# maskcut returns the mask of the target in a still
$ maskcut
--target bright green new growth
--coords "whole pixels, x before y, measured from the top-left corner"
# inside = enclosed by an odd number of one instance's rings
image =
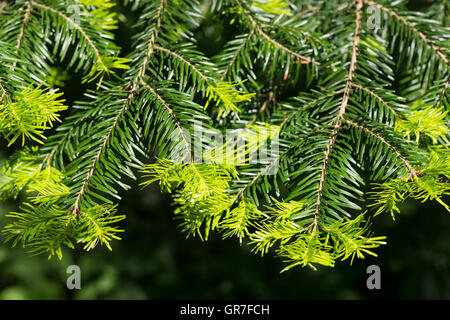
[[[400,203],[409,198],[421,201],[434,200],[449,212],[445,199],[450,193],[448,181],[450,174],[448,112],[450,105],[450,31],[442,13],[446,1],[436,1],[421,15],[407,10],[406,1],[358,0],[354,1],[164,0],[125,1],[123,5],[140,15],[133,29],[133,45],[128,56],[122,58],[111,31],[119,27],[114,0],[48,0],[0,2],[0,132],[9,146],[20,149],[3,166],[0,177],[0,199],[24,198],[19,211],[6,214],[9,222],[2,228],[4,240],[34,253],[62,257],[64,247],[75,249],[76,244],[89,251],[102,244],[110,250],[122,231],[119,226],[125,216],[116,213],[121,189],[128,190],[127,179],[139,177],[142,188],[155,184],[173,197],[175,218],[186,235],[208,240],[213,232],[249,245],[257,255],[274,254],[288,263],[283,272],[295,267],[335,266],[336,261],[376,256],[375,249],[386,242],[386,236],[374,236],[370,227],[383,212],[401,218]],[[57,64],[82,75],[83,82],[92,85],[83,99],[68,108],[55,87],[62,84],[66,77]],[[225,28],[217,37],[227,42],[210,58],[196,41],[197,32],[218,24]]]
[[[283,14],[290,15],[292,14],[290,10],[289,9],[289,4],[287,1],[281,0],[273,0],[263,1],[259,0],[253,2],[252,5],[259,8],[264,10],[268,13],[279,15]]]
[[[54,90],[50,91],[44,89],[27,87],[10,99],[5,98],[2,105],[0,103],[0,131],[9,142],[8,147],[15,143],[14,142],[20,138],[23,146],[27,138],[40,143],[45,139],[44,131],[52,127],[52,123],[56,121],[60,121],[59,116],[60,112],[67,109],[67,106],[63,105],[64,100],[57,100],[63,93],[58,93]]]
[[[5,241],[11,241],[13,246],[21,244],[25,247],[29,248],[30,253],[37,254],[48,254],[50,258],[55,255],[62,259],[62,245],[74,249],[74,242],[84,244],[83,249],[89,251],[99,244],[106,245],[111,251],[112,249],[109,243],[112,239],[121,240],[116,234],[124,231],[112,226],[126,217],[117,215],[114,207],[105,205],[93,207],[86,210],[80,211],[77,217],[66,214],[64,210],[56,206],[47,204],[38,206],[26,203],[22,209],[23,211],[18,213],[14,212],[8,214],[7,217],[14,219],[14,222],[4,227]]]
[[[222,102],[223,106],[218,113],[218,117],[221,117],[222,115],[227,116],[232,112],[238,113],[241,111],[236,104],[246,101],[250,101],[254,95],[254,93],[248,94],[244,94],[234,88],[240,85],[244,82],[236,83],[224,82],[220,82],[213,86],[208,86],[206,95],[208,99],[208,101],[204,108],[206,109],[211,101],[215,101],[218,107]]]
[[[397,125],[396,130],[404,135],[409,140],[414,137],[418,143],[421,137],[421,134],[432,139],[433,143],[437,143],[440,137],[444,138],[448,133],[448,127],[446,121],[448,110],[444,112],[444,107],[438,108],[434,108],[432,104],[426,108],[414,110],[408,115],[406,115],[406,119],[401,119],[395,124]]]
[[[132,60],[116,57],[111,57],[106,56],[102,57],[99,57],[92,67],[91,72],[83,78],[83,82],[92,82],[98,80],[99,86],[101,83],[105,75],[110,75],[114,73],[113,69],[129,69],[129,66],[127,64]]]

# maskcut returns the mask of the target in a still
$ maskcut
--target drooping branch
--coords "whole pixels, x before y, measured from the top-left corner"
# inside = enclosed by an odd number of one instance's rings
[[[383,123],[402,113],[402,104],[384,88],[396,88],[395,79],[389,76],[379,82],[373,74],[385,69],[390,74],[394,57],[386,56],[384,61],[359,53],[365,0],[289,4],[305,10],[296,19],[307,19],[315,27],[320,26],[320,55],[326,63],[323,77],[317,77],[317,68],[312,64],[301,73],[302,79],[287,78],[287,73],[293,65],[307,61],[295,56],[294,50],[307,56],[317,45],[300,29],[295,31],[295,14],[283,22],[252,12],[251,1],[235,0],[246,10],[233,10],[235,17],[243,19],[244,32],[228,43],[218,55],[217,65],[210,64],[190,46],[179,48],[181,37],[171,36],[174,31],[190,36],[198,21],[196,14],[180,25],[180,19],[199,1],[187,1],[181,10],[172,11],[181,1],[155,0],[142,5],[144,23],[136,25],[142,31],[138,36],[139,41],[130,53],[134,65],[122,77],[116,75],[112,81],[96,88],[105,91],[98,95],[90,91],[85,95],[94,99],[80,103],[44,147],[32,155],[32,170],[40,162],[39,170],[48,166],[49,175],[54,171],[55,190],[43,193],[33,187],[44,187],[39,179],[30,178],[30,184],[22,188],[31,202],[27,220],[33,221],[54,211],[58,225],[45,226],[38,236],[40,251],[61,250],[64,241],[82,243],[88,251],[110,235],[108,221],[115,221],[115,211],[107,204],[120,197],[116,186],[129,187],[120,179],[124,175],[134,178],[133,169],[142,164],[138,156],[145,154],[145,140],[150,139],[162,162],[151,166],[149,183],[159,180],[163,190],[171,192],[177,181],[184,185],[174,196],[176,218],[184,218],[183,229],[193,235],[205,227],[205,235],[216,229],[225,236],[249,237],[257,246],[255,251],[267,252],[272,245],[276,253],[292,263],[285,270],[296,265],[334,265],[334,260],[357,256],[380,244],[379,237],[371,239],[364,220],[353,220],[349,213],[356,212],[365,196],[361,189],[361,176],[357,167],[361,159],[349,150],[349,143],[374,144],[379,162],[386,158],[376,151],[386,152],[389,160],[386,167],[377,167],[376,175],[386,181],[389,172],[415,178],[419,173],[413,167],[414,150],[425,150],[428,141],[414,146],[394,135],[394,128]],[[95,52],[78,29],[65,27],[69,21],[35,6],[26,19],[26,3],[46,3],[65,15],[67,5],[52,6],[50,1],[24,0],[13,6],[14,23],[0,23],[3,34],[14,28],[13,39],[0,54],[6,65],[1,69],[0,104],[14,103],[9,119],[14,123],[20,107],[28,113],[28,106],[8,97],[10,66],[19,52],[41,33],[33,24],[39,15],[50,19],[62,41],[56,41],[63,50],[67,44],[85,58],[79,68],[97,62]],[[237,87],[249,69],[251,74],[245,89],[258,98],[244,105],[252,109],[244,118],[218,117],[216,130],[209,125],[213,120],[200,110],[198,92],[214,93],[214,88],[222,88],[218,80],[223,75],[230,92],[239,94]],[[205,150],[211,155],[206,163],[177,164],[164,156],[174,150],[181,149],[181,157],[196,153],[186,132],[202,122],[212,134],[234,129],[243,133],[237,137],[249,143],[229,151],[234,139]],[[425,104],[446,103],[448,84],[441,77],[442,70],[427,70],[430,82],[439,82],[423,95]],[[91,19],[83,19],[80,25],[99,50],[105,63],[111,64],[104,52],[113,52],[116,47],[112,42],[101,40],[103,32],[88,24]],[[430,175],[410,185],[420,189],[422,199],[440,196],[441,179]],[[247,160],[266,147],[258,143],[261,132],[268,143],[279,138],[280,149],[258,164],[246,166]],[[408,46],[411,53],[424,48],[442,66],[442,61],[413,33],[394,18],[389,19],[420,44],[420,48]],[[355,120],[361,109],[385,113],[390,117],[376,117],[381,125]],[[14,216],[19,223],[9,229],[10,239],[24,239],[20,226],[23,215]],[[226,158],[238,159],[238,163],[223,166],[215,162],[225,151]],[[422,76],[415,80],[407,79],[401,85],[413,89],[419,81],[429,81]],[[274,84],[271,75],[284,69],[286,74]],[[292,106],[288,102],[295,90],[301,90]],[[336,24],[320,23],[331,16],[338,19]],[[200,148],[217,139],[206,137],[200,143]],[[159,81],[165,74],[174,75],[174,81]],[[0,185],[0,193],[15,186],[14,180],[9,186]],[[22,244],[34,250],[36,243],[25,240]],[[223,94],[216,97],[217,106],[224,95],[227,103],[233,101]],[[198,19],[208,19],[206,7]],[[15,84],[24,70],[16,70]],[[268,115],[267,123],[253,126]],[[43,32],[52,39],[44,39],[44,43],[53,40],[51,32]],[[436,147],[445,142],[444,138],[432,144]],[[0,15],[6,1],[0,0]],[[391,201],[379,194],[380,202]],[[78,46],[70,40],[80,40]],[[169,138],[174,132],[177,140]],[[441,170],[433,168],[433,175]],[[270,204],[268,212],[262,208]],[[45,176],[48,172],[36,170]],[[221,28],[222,35],[228,31]]]

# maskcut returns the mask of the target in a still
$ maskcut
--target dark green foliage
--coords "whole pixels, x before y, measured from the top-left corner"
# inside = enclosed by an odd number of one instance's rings
[[[424,13],[408,11],[404,0],[393,4],[366,0],[348,1],[307,1],[191,0],[125,1],[124,5],[141,14],[133,30],[133,49],[123,59],[110,31],[117,27],[111,1],[23,1],[2,2],[0,16],[0,132],[10,144],[29,144],[5,165],[1,176],[0,195],[5,199],[25,191],[27,198],[20,213],[10,213],[11,222],[4,229],[5,239],[15,244],[19,243],[33,252],[61,256],[61,247],[81,243],[88,250],[118,238],[117,223],[125,217],[115,214],[120,189],[128,189],[129,179],[143,179],[142,186],[158,181],[162,191],[173,193],[176,218],[185,233],[207,240],[212,230],[250,243],[256,253],[264,254],[272,250],[289,263],[285,270],[298,266],[335,265],[335,260],[350,260],[376,254],[371,250],[385,243],[383,236],[373,236],[370,227],[372,216],[386,212],[394,217],[399,211],[397,203],[409,197],[422,201],[435,200],[449,210],[443,199],[449,194],[448,123],[450,65],[448,52],[450,35],[446,19],[440,16],[441,4],[435,3]],[[61,118],[60,113],[66,109],[55,90],[52,71],[56,62],[82,75],[83,81],[94,87]],[[225,43],[218,54],[208,57],[197,44],[195,33],[213,19],[219,19],[224,26]],[[44,130],[55,127],[45,140]]]

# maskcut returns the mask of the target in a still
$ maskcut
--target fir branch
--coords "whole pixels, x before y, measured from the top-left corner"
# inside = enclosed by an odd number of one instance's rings
[[[154,48],[154,50],[165,52],[171,55],[182,62],[190,67],[205,83],[209,85],[209,81],[210,81],[207,76],[203,74],[200,70],[187,60],[177,53],[165,48],[155,45]]]
[[[93,176],[96,168],[99,162],[101,157],[107,148],[114,133],[116,129],[119,124],[122,117],[128,109],[131,102],[135,96],[138,86],[134,85],[129,92],[128,97],[123,106],[118,113],[112,124],[109,128],[107,132],[106,136],[103,137],[103,142],[100,147],[89,168],[89,171],[84,179],[80,189],[77,193],[76,198],[72,206],[71,211],[72,214],[75,215],[80,211],[80,202],[82,198],[88,187],[89,183]]]
[[[269,28],[270,29],[274,29],[281,28],[285,30],[289,30],[289,31],[303,35],[305,35],[310,38],[314,41],[318,43],[321,43],[321,40],[311,34],[310,33],[303,30],[300,30],[292,28],[281,26],[269,24],[262,24],[260,25],[261,29]]]
[[[249,34],[239,47],[239,48],[235,53],[229,64],[227,66],[222,76],[220,81],[224,81],[224,80],[237,60],[242,51],[245,47],[252,37],[255,31],[255,29],[252,29]]]
[[[422,15],[411,12],[400,13],[373,0],[303,2],[227,0],[216,0],[200,11],[200,0],[125,1],[142,12],[133,30],[133,43],[129,56],[121,58],[111,30],[115,25],[110,1],[79,1],[84,12],[78,20],[67,15],[69,3],[32,0],[7,3],[0,0],[0,130],[11,143],[22,137],[22,143],[44,142],[44,132],[54,121],[63,122],[42,146],[24,149],[10,157],[0,172],[0,197],[16,197],[22,190],[26,199],[22,212],[8,215],[13,221],[3,229],[8,241],[22,244],[32,252],[61,256],[63,246],[74,249],[74,243],[82,243],[86,251],[102,243],[111,249],[110,242],[122,231],[113,225],[125,217],[115,215],[114,198],[121,200],[117,186],[128,189],[123,176],[135,179],[135,168],[144,172],[144,187],[155,181],[173,195],[175,219],[182,219],[181,229],[206,241],[210,232],[218,230],[224,238],[235,236],[241,244],[248,238],[254,246],[252,251],[264,254],[271,248],[289,263],[283,272],[295,266],[334,266],[336,261],[374,255],[372,249],[384,244],[383,237],[372,237],[363,215],[352,218],[365,207],[376,207],[375,212],[398,212],[397,203],[409,197],[420,201],[435,200],[449,210],[443,199],[448,193],[448,132],[446,128],[449,85],[446,22],[439,23],[442,6],[434,4]],[[55,58],[67,70],[84,73],[83,82],[99,79],[96,90],[90,90],[60,120],[58,112],[66,108],[52,94],[30,85],[36,82],[57,85],[54,69]],[[229,33],[227,27],[214,30],[219,38],[228,40],[222,50],[211,60],[204,51],[197,32],[219,17],[221,7],[242,24]],[[385,16],[381,33],[363,22],[364,8],[374,4]],[[141,159],[156,157],[155,163],[144,166]],[[364,193],[367,183],[375,184],[374,193]],[[114,74],[114,79],[102,83],[103,75]],[[113,69],[129,69],[121,75],[112,73]],[[265,159],[270,142],[273,153]],[[200,136],[191,137],[201,125]],[[206,108],[212,103],[217,107],[211,111]]]
[[[141,80],[141,85],[145,87],[151,94],[157,98],[157,99],[163,106],[167,111],[171,117],[176,126],[179,131],[179,133],[183,140],[186,150],[186,154],[182,160],[183,161],[188,160],[193,161],[193,156],[191,153],[190,147],[190,143],[186,138],[181,124],[174,112],[167,102],[158,94],[156,90],[143,80]]]
[[[344,93],[345,89],[341,89],[331,93],[323,95],[307,103],[302,109],[298,109],[295,111],[291,113],[286,117],[283,120],[279,126],[284,127],[293,117],[304,109],[306,109],[315,104],[321,101],[340,94]]]
[[[317,229],[319,221],[319,212],[322,199],[322,192],[324,185],[328,162],[334,145],[336,141],[339,130],[341,126],[348,102],[354,74],[356,68],[358,49],[358,45],[360,41],[360,34],[362,14],[362,10],[364,2],[363,0],[359,0],[356,6],[356,15],[355,30],[353,38],[352,53],[348,75],[341,104],[338,113],[333,121],[335,124],[327,146],[323,161],[317,194],[317,199],[315,207],[315,212],[313,226],[313,232]]]
[[[354,0],[350,2],[342,5],[337,8],[333,11],[333,14],[335,14],[339,12],[347,9],[352,7],[356,4],[358,0]]]
[[[22,42],[25,31],[25,29],[30,17],[32,8],[32,3],[30,0],[27,4],[26,10],[24,16],[24,17],[19,35],[17,41],[16,49],[15,54],[17,55],[22,45]],[[17,64],[17,61],[14,61],[12,66],[12,70],[14,70]]]
[[[75,201],[71,209],[72,214],[76,215],[80,210],[80,202],[84,194],[87,190],[89,183],[93,176],[98,163],[99,163],[101,157],[108,147],[110,140],[113,136],[114,132],[119,124],[123,115],[127,112],[129,106],[136,95],[139,87],[137,83],[139,81],[148,88],[150,88],[143,80],[148,64],[148,62],[153,52],[161,22],[164,8],[167,0],[162,0],[159,7],[157,16],[156,31],[151,36],[147,46],[147,52],[137,74],[135,76],[130,87],[127,99],[123,106],[119,111],[108,131],[96,155],[93,160],[89,170],[85,178],[84,179],[80,189],[77,194]]]
[[[251,23],[254,29],[264,38],[269,42],[280,49],[288,53],[298,60],[303,64],[307,64],[312,63],[316,65],[320,65],[320,63],[315,61],[312,61],[311,59],[299,54],[295,52],[273,39],[266,33],[264,32],[262,27],[261,26],[253,17],[250,13],[242,4],[240,0],[235,0],[236,3],[244,13]]]
[[[397,157],[402,161],[408,170],[409,172],[409,178],[417,178],[417,172],[411,165],[403,155],[393,146],[381,136],[373,131],[357,123],[350,120],[343,120],[343,123],[346,124],[353,126],[368,133],[387,146],[390,150],[394,152]]]
[[[369,0],[366,0],[366,4],[376,6],[383,11],[387,13],[403,23],[434,51],[435,55],[442,59],[446,64],[450,66],[450,61],[437,45],[435,45],[425,34],[420,31],[410,22],[405,18],[400,15],[391,8],[388,8],[377,2]]]
[[[165,8],[168,0],[161,0],[158,9],[156,20],[156,25],[152,33],[148,42],[146,50],[146,54],[139,70],[134,80],[134,84],[138,83],[138,82],[144,78],[148,63],[149,62],[155,48],[156,42],[158,37]]]
[[[59,16],[76,29],[86,40],[93,51],[97,60],[104,69],[108,69],[105,65],[103,61],[100,53],[98,48],[96,46],[93,41],[88,35],[84,29],[72,19],[63,13],[55,9],[50,7],[43,4],[38,3],[34,1],[30,1],[31,6],[33,7],[37,7],[43,10],[48,11]]]
[[[403,118],[403,116],[401,115],[383,99],[381,97],[371,90],[363,86],[359,85],[355,83],[351,83],[351,87],[352,86],[355,88],[357,88],[367,93],[372,96],[377,100],[384,106],[388,109],[398,118]]]

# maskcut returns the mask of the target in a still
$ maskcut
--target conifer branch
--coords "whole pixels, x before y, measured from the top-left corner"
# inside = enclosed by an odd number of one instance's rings
[[[25,29],[31,14],[32,6],[31,2],[28,2],[21,28],[17,41],[16,49],[15,54],[17,55],[19,52],[21,45],[22,47],[22,42],[25,31]],[[12,66],[12,70],[14,70],[17,64],[17,61],[14,61]]]
[[[93,176],[96,168],[100,160],[102,155],[108,147],[108,144],[113,135],[115,130],[119,123],[122,117],[127,111],[129,106],[136,95],[138,88],[137,81],[141,81],[141,84],[145,84],[147,88],[151,88],[143,80],[147,68],[148,62],[153,52],[159,30],[161,23],[164,7],[167,1],[168,0],[162,0],[158,12],[157,22],[155,32],[151,36],[147,48],[147,52],[140,68],[132,83],[128,97],[122,108],[119,111],[112,125],[109,129],[97,153],[83,182],[80,190],[72,207],[72,214],[76,214],[79,210],[80,202],[89,185],[89,182]]]
[[[113,136],[114,132],[119,124],[122,117],[126,112],[131,102],[135,96],[139,86],[133,85],[130,91],[127,99],[114,120],[114,121],[107,132],[106,136],[103,137],[103,141],[89,168],[89,171],[84,179],[71,210],[72,214],[75,215],[80,211],[80,202],[89,185],[89,183],[94,174],[96,168],[102,156],[107,148],[111,138]]]
[[[387,102],[374,92],[371,90],[363,86],[353,83],[351,83],[352,86],[361,90],[364,91],[372,96],[377,100],[384,106],[388,109],[398,118],[403,118],[403,116],[397,113]]]
[[[164,12],[164,8],[165,8],[168,0],[161,0],[158,10],[156,20],[156,25],[153,32],[152,32],[146,48],[146,54],[136,77],[134,81],[135,84],[144,78],[147,67],[154,50],[159,33]]]
[[[320,96],[320,97],[313,100],[309,102],[301,109],[299,109],[291,113],[286,117],[284,119],[280,125],[280,127],[284,127],[286,124],[288,122],[297,114],[302,110],[308,108],[313,105],[321,101],[337,95],[342,94],[345,90],[346,89],[341,89],[332,93]]]
[[[99,50],[83,28],[72,19],[63,13],[55,9],[50,7],[43,4],[38,3],[34,1],[30,1],[32,7],[37,7],[41,9],[45,10],[57,15],[63,19],[71,25],[81,34],[83,38],[85,38],[89,45],[92,49],[98,62],[100,63],[100,65],[106,69],[108,69],[104,63],[100,54]]]
[[[190,149],[190,143],[186,138],[184,133],[183,128],[180,122],[175,114],[173,110],[165,100],[158,94],[156,90],[143,80],[141,80],[141,85],[145,87],[161,104],[166,109],[176,126],[179,131],[181,137],[182,137],[184,144],[186,148],[186,154],[183,160],[187,158],[192,161],[192,155]]]
[[[233,56],[233,57],[230,62],[227,66],[224,73],[222,74],[221,81],[225,81],[224,80],[234,64],[239,56],[241,52],[245,47],[250,40],[253,35],[255,31],[255,30],[253,27],[249,34],[246,38],[244,42],[240,45],[239,50],[237,50]]]
[[[420,31],[410,22],[405,18],[400,15],[392,9],[388,8],[377,2],[369,0],[367,0],[366,4],[376,6],[385,12],[399,20],[411,30],[434,51],[435,55],[442,59],[447,65],[450,65],[450,61],[437,45],[435,45],[425,34]]]
[[[196,67],[190,62],[177,53],[163,47],[156,45],[155,44],[154,49],[160,51],[165,52],[171,55],[177,59],[181,61],[187,65],[202,79],[203,79],[206,84],[209,84],[209,80],[207,76],[205,75]]]
[[[110,29],[115,23],[109,1],[78,1],[85,12],[77,19],[68,16],[70,3],[34,0],[0,1],[0,133],[11,144],[20,139],[31,143],[10,157],[0,172],[0,199],[6,199],[23,194],[27,199],[20,212],[7,215],[13,222],[3,228],[7,241],[22,244],[33,252],[61,256],[63,246],[73,249],[80,242],[86,251],[104,243],[111,250],[109,242],[121,231],[112,225],[125,217],[116,215],[114,200],[120,200],[119,187],[128,190],[125,178],[136,179],[136,169],[144,173],[142,187],[158,181],[162,191],[173,193],[175,219],[181,219],[183,231],[207,241],[209,232],[216,230],[225,238],[236,236],[241,243],[248,237],[256,252],[267,253],[270,248],[289,263],[283,272],[295,266],[334,266],[336,259],[362,258],[374,248],[384,244],[383,237],[371,237],[364,215],[353,216],[374,201],[376,213],[400,211],[395,204],[408,197],[424,201],[433,199],[448,207],[442,199],[450,191],[444,180],[449,176],[447,115],[449,79],[447,49],[438,45],[447,46],[446,22],[439,22],[441,5],[429,5],[424,14],[402,13],[371,0],[309,2],[226,0],[213,1],[211,10],[199,10],[200,0],[167,1],[125,1],[141,11],[139,21],[133,28],[132,47],[128,56],[121,58]],[[68,108],[58,99],[63,93],[33,87],[33,83],[45,83],[52,87],[62,87],[59,72],[54,70],[54,59],[58,59],[65,70],[88,72],[82,83],[100,78],[96,90],[90,90],[60,119],[59,112]],[[209,59],[196,32],[220,16],[220,8],[229,6],[233,21],[241,21],[231,34],[227,28],[219,28],[213,32],[228,41],[213,59]],[[381,33],[373,31],[363,20],[365,5],[376,5],[387,21]],[[41,147],[32,145],[32,140],[43,144],[44,132],[56,122],[63,122]],[[366,182],[377,185],[373,197],[364,192]],[[158,159],[145,167],[142,159],[151,155]],[[114,74],[114,78],[102,82],[104,74]],[[111,69],[129,69],[116,75]],[[253,5],[266,13],[252,12]]]
[[[417,178],[417,172],[402,154],[391,144],[384,138],[380,135],[369,129],[360,124],[357,123],[350,120],[344,120],[343,123],[346,124],[353,126],[368,133],[387,146],[390,150],[394,152],[397,157],[404,163],[409,172],[409,177],[411,178],[412,177]]]
[[[350,2],[342,5],[337,8],[333,11],[333,15],[334,14],[336,13],[352,7],[356,4],[357,0],[354,0]]]
[[[321,40],[316,37],[305,31],[287,27],[283,27],[283,28],[292,32],[307,36],[313,40],[318,43],[321,43]],[[280,28],[280,26],[268,24],[262,24],[259,26],[263,29],[267,28],[272,29]]]
[[[299,60],[303,64],[307,64],[312,63],[316,65],[320,65],[320,63],[315,61],[312,61],[311,59],[297,53],[288,48],[270,37],[270,36],[263,31],[263,29],[260,24],[259,24],[242,4],[239,0],[235,0],[235,1],[240,8],[244,13],[251,23],[256,31],[264,38],[269,42],[280,49],[288,53]]]
[[[338,113],[333,121],[335,124],[325,152],[323,163],[322,165],[317,194],[317,199],[315,207],[315,212],[313,225],[313,231],[316,231],[318,226],[319,212],[322,199],[322,191],[324,187],[325,179],[328,163],[330,157],[337,138],[338,132],[342,124],[343,117],[346,111],[346,107],[347,107],[354,74],[356,68],[358,49],[358,45],[360,41],[360,34],[362,15],[362,10],[364,2],[363,0],[358,0],[356,8],[356,15],[355,30],[353,38],[352,53],[348,75],[341,104]]]

